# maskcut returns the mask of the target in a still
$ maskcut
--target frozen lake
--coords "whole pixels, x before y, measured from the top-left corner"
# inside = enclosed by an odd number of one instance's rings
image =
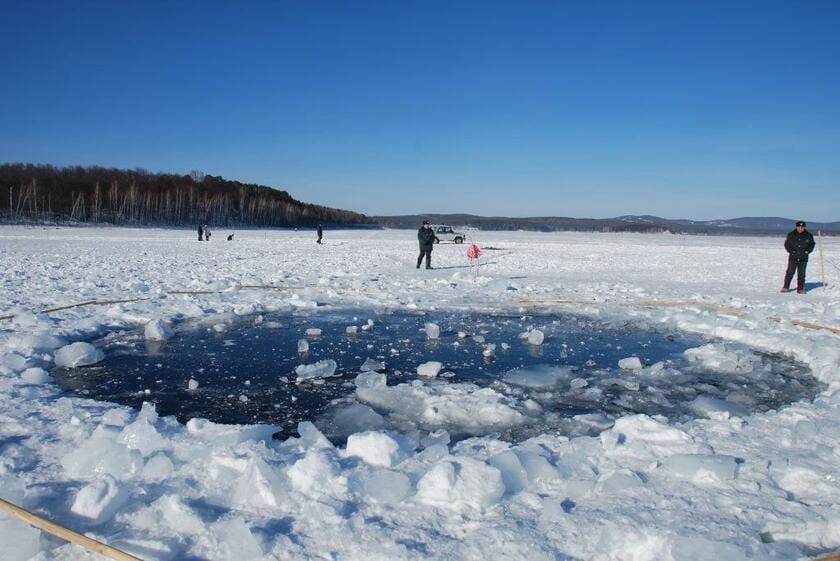
[[[414,231],[328,231],[321,246],[310,232],[259,230],[237,232],[235,242],[196,243],[193,230],[108,228],[0,227],[0,315],[9,317],[0,324],[0,497],[147,559],[229,561],[390,559],[404,561],[465,559],[649,561],[800,560],[840,548],[840,346],[835,332],[802,325],[840,327],[840,302],[835,277],[804,295],[778,293],[786,261],[783,239],[586,233],[471,232],[472,240],[488,250],[477,275],[469,269],[464,246],[436,246],[431,271],[414,269],[418,242]],[[0,517],[0,543],[18,546],[4,549],[4,561],[40,559],[86,560],[88,555],[11,519]],[[145,334],[171,324],[175,337],[152,345]],[[83,355],[96,365],[66,372],[56,367]],[[837,239],[825,239],[826,265],[840,262]],[[543,333],[542,345],[525,344],[519,334],[535,328]],[[438,341],[430,341],[426,322],[438,325]]]

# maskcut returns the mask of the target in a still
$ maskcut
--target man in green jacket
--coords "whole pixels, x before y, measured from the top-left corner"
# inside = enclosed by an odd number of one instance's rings
[[[434,232],[431,228],[429,222],[424,220],[419,230],[417,235],[419,243],[420,254],[417,260],[416,268],[420,268],[424,255],[426,262],[426,269],[432,269],[431,264],[431,256],[433,245],[437,240],[437,238]]]

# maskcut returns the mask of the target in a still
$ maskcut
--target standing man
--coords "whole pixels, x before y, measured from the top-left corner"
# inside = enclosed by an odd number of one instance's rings
[[[323,229],[321,224],[319,223],[317,227],[317,243],[320,244],[322,243]]]
[[[203,241],[203,226],[200,222],[198,225],[198,241]]]
[[[420,254],[417,260],[416,268],[420,268],[424,255],[426,262],[426,269],[432,269],[431,264],[431,254],[433,249],[433,245],[437,238],[428,221],[424,220],[417,234],[419,243]]]
[[[789,255],[787,269],[785,275],[784,284],[780,292],[786,293],[790,291],[790,284],[795,271],[797,273],[797,294],[805,294],[805,277],[809,254],[815,249],[815,242],[812,234],[805,229],[806,225],[805,221],[798,221],[794,230],[787,234],[786,240],[784,246]]]

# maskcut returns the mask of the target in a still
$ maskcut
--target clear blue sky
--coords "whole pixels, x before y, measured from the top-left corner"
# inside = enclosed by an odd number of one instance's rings
[[[318,0],[265,2],[37,1],[0,0],[0,161],[98,165],[184,173],[194,170],[280,188],[305,201],[378,214],[461,211],[487,215],[605,217],[633,213],[699,219],[776,215],[813,220],[840,220],[840,2],[832,0],[607,2],[515,1],[506,2]]]

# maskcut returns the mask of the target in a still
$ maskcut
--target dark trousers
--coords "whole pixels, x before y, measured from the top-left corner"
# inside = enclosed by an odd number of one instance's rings
[[[431,268],[431,259],[432,247],[420,247],[420,253],[418,258],[416,267],[420,268],[422,261],[425,255],[426,265],[427,269]]]
[[[792,279],[795,272],[797,272],[797,290],[804,290],[805,283],[806,269],[808,261],[807,259],[799,260],[793,256],[789,256],[787,269],[785,275],[784,284],[784,288],[789,288]]]
[[[198,241],[203,241],[203,232],[199,231],[198,234]]]

